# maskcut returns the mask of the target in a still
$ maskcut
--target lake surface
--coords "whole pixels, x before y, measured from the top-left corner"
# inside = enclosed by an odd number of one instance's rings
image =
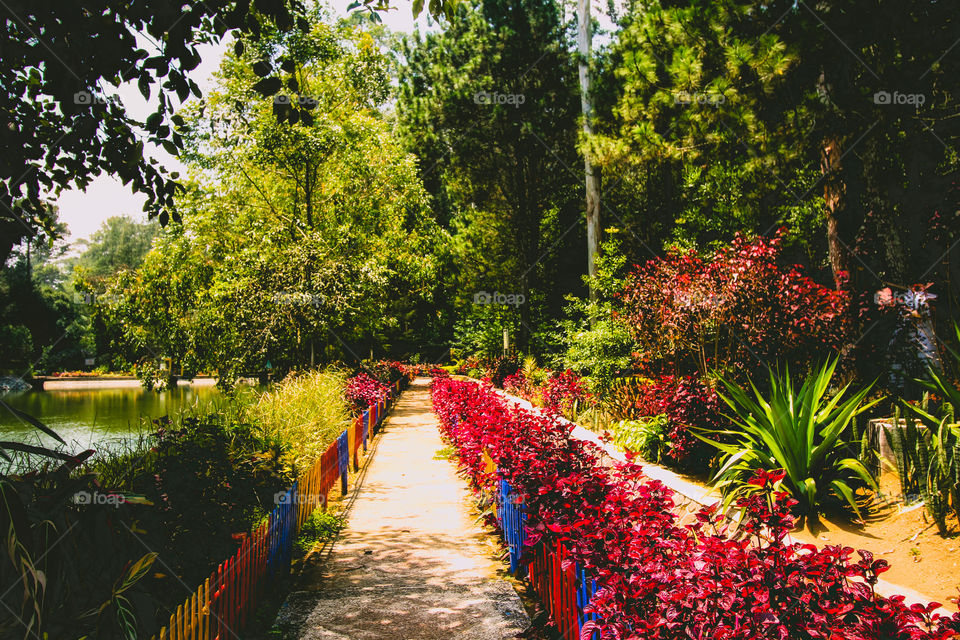
[[[140,387],[76,389],[57,389],[11,393],[0,396],[3,402],[35,417],[58,433],[69,445],[68,450],[80,451],[90,448],[113,448],[138,439],[141,433],[148,433],[151,429],[150,420],[191,408],[202,409],[212,405],[227,403],[227,399],[212,385],[189,385],[162,391],[147,391]],[[0,439],[50,446],[57,443],[0,404]]]

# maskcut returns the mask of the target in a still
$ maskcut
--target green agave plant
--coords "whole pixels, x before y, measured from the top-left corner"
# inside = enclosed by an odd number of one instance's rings
[[[855,417],[879,401],[865,402],[872,384],[844,399],[849,389],[849,383],[830,397],[828,393],[837,363],[835,358],[808,375],[798,390],[787,369],[782,373],[769,369],[769,390],[763,393],[750,381],[748,390],[723,377],[718,378],[728,393],[719,395],[733,412],[727,416],[737,428],[728,430],[704,431],[696,436],[717,448],[723,455],[714,482],[724,495],[724,507],[755,489],[748,481],[757,469],[782,469],[787,473],[782,484],[799,503],[802,514],[813,516],[820,512],[823,502],[831,496],[850,507],[860,516],[854,493],[857,484],[864,484],[876,489],[876,482],[861,461],[848,454],[848,443],[841,438]]]

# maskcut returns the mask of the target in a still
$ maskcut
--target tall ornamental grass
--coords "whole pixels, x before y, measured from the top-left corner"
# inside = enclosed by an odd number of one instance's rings
[[[268,391],[263,393],[250,407],[250,417],[261,428],[266,439],[284,443],[287,461],[299,471],[307,467],[320,457],[329,445],[351,423],[351,415],[344,394],[346,375],[339,370],[329,369],[322,371],[312,371],[287,378]]]

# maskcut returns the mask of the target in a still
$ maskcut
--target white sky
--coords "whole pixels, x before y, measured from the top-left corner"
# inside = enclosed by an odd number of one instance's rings
[[[110,216],[125,215],[139,221],[147,221],[146,214],[141,211],[146,198],[141,195],[136,195],[119,180],[111,176],[102,175],[93,181],[85,191],[73,190],[63,192],[58,201],[60,220],[68,225],[69,233],[67,240],[74,250],[76,241],[88,237]],[[219,68],[220,59],[227,47],[232,46],[233,38],[228,35],[220,46],[206,45],[197,46],[203,60],[191,75],[205,94],[211,85],[212,74]],[[411,1],[399,0],[395,9],[381,14],[384,23],[391,31],[412,33],[416,24],[422,32],[429,28],[426,10],[414,21],[411,10]],[[120,87],[118,93],[131,116],[142,121],[152,110],[132,82]],[[169,170],[183,170],[178,160],[159,148],[154,147],[151,154]],[[330,0],[329,4],[336,15],[347,16],[346,8],[353,0]]]

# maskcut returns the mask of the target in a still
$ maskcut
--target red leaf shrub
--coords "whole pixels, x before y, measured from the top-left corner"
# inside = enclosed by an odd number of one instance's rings
[[[647,379],[631,388],[631,419],[666,414],[669,422],[666,435],[673,445],[665,454],[668,463],[687,469],[702,469],[702,464],[713,452],[712,448],[692,435],[691,429],[716,430],[722,428],[721,401],[712,389],[695,377],[664,376],[659,378]]]
[[[581,405],[587,400],[589,396],[582,378],[574,372],[568,369],[560,373],[554,373],[544,384],[542,388],[542,399],[544,408],[549,412],[554,412],[560,414],[567,414],[578,401]]]
[[[531,395],[531,388],[522,370],[517,372],[504,378],[503,385],[503,390],[509,393],[529,400]]]
[[[362,371],[374,379],[386,384],[392,384],[407,374],[407,366],[398,361],[379,360],[374,362],[367,362],[362,365]]]
[[[345,395],[356,413],[360,413],[381,401],[385,400],[389,391],[389,386],[373,378],[366,373],[361,373],[348,379]]]
[[[672,253],[637,267],[628,277],[622,296],[625,317],[643,351],[637,356],[655,370],[666,370],[684,374],[719,369],[739,375],[751,373],[764,363],[782,360],[803,364],[822,359],[825,353],[838,350],[846,341],[850,319],[848,294],[818,284],[805,275],[799,265],[784,267],[779,264],[783,234],[781,229],[773,237],[750,239],[740,235],[728,246],[711,255],[701,255],[694,251],[682,254]]]
[[[789,514],[792,499],[775,489],[780,472],[767,472],[756,477],[757,492],[738,503],[747,515],[740,529],[730,529],[711,507],[701,510],[693,524],[680,526],[673,513],[674,493],[662,483],[645,478],[636,464],[605,465],[600,448],[571,437],[572,426],[517,408],[486,388],[470,382],[439,379],[432,386],[433,403],[445,436],[457,448],[461,467],[477,491],[492,491],[497,478],[486,470],[485,451],[525,504],[527,545],[562,543],[601,587],[586,611],[598,613],[599,621],[585,624],[582,639],[598,631],[602,638],[713,639],[757,639],[820,638],[832,640],[902,639],[944,640],[960,633],[960,613],[948,618],[932,613],[937,606],[906,605],[901,597],[882,598],[874,593],[877,575],[887,569],[886,562],[861,551],[856,562],[851,548],[832,546],[823,547],[786,542],[794,521]]]

